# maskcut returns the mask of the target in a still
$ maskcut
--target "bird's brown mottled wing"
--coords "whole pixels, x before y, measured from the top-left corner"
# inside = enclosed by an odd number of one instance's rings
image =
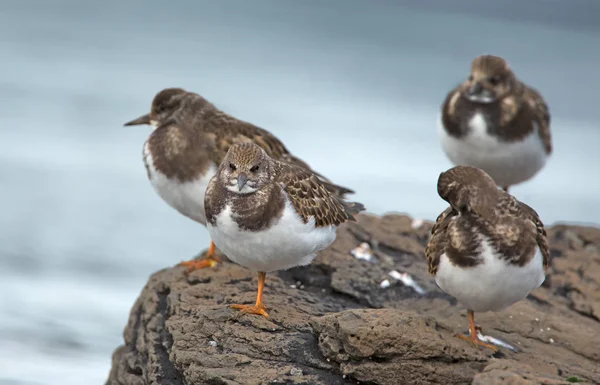
[[[549,259],[549,251],[544,226],[535,210],[529,206],[508,194],[503,194],[495,208],[496,216],[495,222],[492,226],[495,233],[500,236],[496,242],[496,247],[500,253],[511,263],[521,266],[528,262],[535,253],[536,245],[541,250],[543,257],[543,261],[544,267],[547,267]],[[531,238],[535,230],[535,243]]]
[[[245,142],[253,142],[265,150],[267,154],[275,159],[282,159],[284,155],[289,153],[286,147],[274,136],[267,131],[251,124],[240,120],[219,110],[215,110],[207,111],[203,117],[203,125],[202,130],[211,136],[214,146],[213,160],[218,164],[220,164],[230,147],[234,144]]]
[[[290,164],[294,165],[310,170],[322,181],[325,186],[327,190],[333,193],[343,199],[349,194],[354,194],[354,191],[348,188],[334,184],[328,179],[321,174],[312,169],[307,163],[302,160],[291,154],[287,154],[283,156],[283,160]]]
[[[539,134],[543,142],[547,154],[552,153],[552,142],[550,128],[550,123],[551,119],[549,109],[543,98],[538,91],[530,87],[525,87],[525,99],[532,111],[535,120],[539,127]]]
[[[536,231],[536,241],[541,251],[543,256],[543,260],[544,268],[548,267],[549,263],[549,259],[550,255],[549,248],[547,241],[547,234],[544,225],[536,211],[532,208],[526,204],[522,202],[518,202],[521,210],[528,220],[532,221],[535,225]]]
[[[312,216],[314,218],[316,227],[336,226],[347,221],[356,221],[355,216],[361,211],[365,209],[362,204],[355,202],[347,202],[327,189],[324,183],[312,172],[304,168],[283,162],[277,162],[276,178],[274,182],[278,183],[284,190],[287,194],[292,204],[306,224]]]
[[[460,85],[459,85],[447,94],[446,98],[443,103],[441,108],[442,112],[441,118],[443,126],[449,134],[455,137],[459,137],[463,134],[460,126],[459,109],[461,108]]]
[[[210,115],[205,117],[207,123],[205,129],[213,138],[215,151],[212,156],[215,163],[220,164],[225,156],[231,145],[244,142],[253,142],[259,146],[272,158],[279,161],[284,161],[290,164],[311,170],[317,177],[323,181],[326,189],[342,198],[347,194],[352,194],[354,191],[345,187],[333,184],[325,177],[312,170],[309,165],[302,160],[291,154],[285,146],[279,139],[269,132],[259,127],[247,122],[238,119],[218,110],[214,110]]]
[[[436,275],[441,256],[444,252],[447,242],[447,236],[446,232],[449,224],[452,218],[455,214],[455,212],[451,207],[449,207],[438,216],[431,232],[431,237],[425,250],[425,254],[428,261],[429,269],[429,273],[434,276]]]

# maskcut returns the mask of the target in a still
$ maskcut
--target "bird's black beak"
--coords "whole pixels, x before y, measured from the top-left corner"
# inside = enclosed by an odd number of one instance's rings
[[[142,125],[144,124],[149,125],[151,122],[150,114],[146,114],[124,124],[124,126]]]
[[[480,82],[476,82],[470,87],[469,92],[470,95],[478,95],[483,91],[483,87],[481,83]]]
[[[240,173],[238,176],[237,180],[237,184],[239,189],[240,192],[246,184],[247,180],[247,175],[244,173]]]

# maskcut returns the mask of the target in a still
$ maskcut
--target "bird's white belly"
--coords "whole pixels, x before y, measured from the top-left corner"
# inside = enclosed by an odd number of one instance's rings
[[[182,183],[175,179],[170,179],[156,169],[154,166],[151,154],[147,150],[147,144],[144,148],[144,160],[148,168],[150,175],[150,181],[155,190],[163,200],[182,214],[202,224],[206,225],[206,218],[204,206],[204,200],[206,189],[212,177],[216,172],[216,165],[211,165],[204,176],[192,181]]]
[[[532,291],[540,286],[545,278],[543,263],[543,257],[538,247],[536,255],[527,265],[520,267],[509,264],[497,257],[487,242],[482,255],[484,262],[474,267],[464,268],[452,265],[445,253],[441,256],[435,279],[440,288],[455,298],[469,310],[476,312],[499,311],[523,299]]]
[[[451,161],[456,165],[467,165],[480,168],[488,173],[495,181],[501,187],[514,185],[525,181],[534,176],[545,164],[548,156],[545,149],[537,128],[527,137],[520,141],[512,143],[500,141],[487,133],[486,123],[481,114],[475,114],[469,123],[471,129],[468,135],[460,139],[455,138],[447,133],[440,120],[438,131],[443,149]]]
[[[336,239],[336,230],[335,226],[316,228],[312,217],[306,225],[288,200],[281,218],[271,227],[265,230],[257,231],[241,231],[236,223],[232,218],[232,209],[228,206],[218,215],[215,227],[208,223],[207,228],[212,239],[217,247],[231,260],[241,265],[259,272],[270,272],[309,264],[315,257],[315,253],[329,246]]]

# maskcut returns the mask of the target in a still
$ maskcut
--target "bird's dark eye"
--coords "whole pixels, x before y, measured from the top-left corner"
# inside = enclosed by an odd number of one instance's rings
[[[230,163],[229,162],[229,166],[232,171],[235,171],[237,168],[234,164]]]
[[[474,79],[473,75],[470,75],[468,79],[469,81],[473,81]]]
[[[491,84],[494,85],[499,85],[502,80],[502,78],[500,76],[496,75],[497,76],[493,76],[488,79]]]
[[[256,165],[251,168],[250,169],[251,172],[255,172],[258,171],[259,167],[260,166]]]

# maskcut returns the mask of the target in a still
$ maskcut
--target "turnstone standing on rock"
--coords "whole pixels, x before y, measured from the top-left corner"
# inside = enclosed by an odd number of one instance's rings
[[[147,124],[155,128],[145,143],[143,150],[143,157],[149,180],[162,199],[182,214],[206,226],[204,202],[205,190],[232,143],[253,142],[265,150],[270,157],[309,169],[307,164],[290,153],[280,140],[267,131],[249,123],[238,119],[221,111],[200,95],[177,88],[167,88],[157,94],[152,103],[151,112],[125,124],[126,126]],[[215,245],[212,241],[205,259],[182,262],[188,272],[205,267],[213,266],[219,261],[215,254]],[[353,191],[331,183],[319,175],[327,189],[341,198]]]
[[[542,96],[534,89],[519,81],[504,59],[496,56],[484,55],[473,59],[470,77],[448,94],[442,106],[441,122],[439,132],[443,149],[451,161],[456,165],[467,165],[480,168],[490,175],[499,186],[508,191],[509,186],[523,182],[533,177],[545,164],[552,151],[549,110]]]
[[[499,311],[524,298],[543,283],[549,258],[549,253],[544,226],[535,210],[498,188],[490,176],[480,169],[467,166],[458,166],[440,174],[437,186],[438,194],[451,205],[437,218],[426,251],[430,272],[441,289],[454,297],[467,308],[470,325],[470,336],[457,335],[476,344],[498,350],[493,346],[485,343],[478,339],[473,312]]]
[[[266,273],[309,264],[315,258],[315,253],[329,246],[336,239],[336,227],[347,221],[355,221],[355,217],[364,207],[361,203],[347,202],[334,193],[310,170],[271,158],[261,147],[251,143],[232,145],[216,174],[210,181],[205,198],[205,205],[208,231],[215,244],[234,262],[258,272],[258,293],[255,305],[230,305],[247,313],[268,316],[262,297]]]

